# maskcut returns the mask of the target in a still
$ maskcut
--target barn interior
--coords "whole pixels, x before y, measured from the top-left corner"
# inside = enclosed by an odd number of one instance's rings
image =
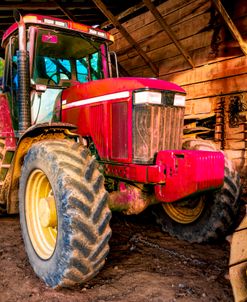
[[[31,14],[45,15],[77,22],[96,27],[111,33],[114,37],[114,42],[109,49],[117,54],[120,77],[142,77],[155,78],[175,83],[182,87],[186,92],[186,104],[184,126],[184,138],[201,138],[214,143],[218,149],[224,150],[227,155],[235,164],[242,180],[242,197],[246,198],[247,188],[247,84],[247,1],[243,0],[128,0],[122,1],[101,0],[2,0],[0,4],[0,38],[15,21],[12,13],[16,8],[22,15]],[[129,225],[135,227],[133,220],[125,222],[126,228],[120,238],[124,243],[120,244],[117,231],[113,238],[115,257],[110,256],[113,261],[112,271],[117,275],[112,280],[119,278],[119,268],[118,257],[123,252],[122,259],[132,246],[139,252],[146,243],[147,253],[151,255],[149,266],[154,265],[151,258],[154,249],[157,254],[157,260],[161,253],[168,253],[175,257],[177,252],[174,248],[178,242],[169,243],[173,247],[159,246],[161,241],[159,235],[144,236],[143,230],[138,229],[138,237],[132,230],[133,240],[129,249]],[[223,273],[226,267],[229,248],[225,248],[221,251],[221,245],[210,248],[210,259],[206,259],[201,267],[200,277],[203,289],[203,278],[206,271],[208,283],[212,284],[214,280],[223,285],[224,294],[218,301],[232,301],[228,281],[223,281]],[[183,278],[183,271],[187,270],[186,265],[194,264],[202,256],[201,248],[190,245],[186,245],[182,242],[179,250],[188,249],[188,255],[178,257],[178,266],[182,267],[177,276]],[[104,276],[88,286],[96,287],[105,281]],[[147,234],[151,234],[150,230],[145,221],[142,225]],[[114,223],[121,233],[120,221],[117,217]],[[200,301],[206,301],[207,297],[205,293],[200,293]],[[214,261],[216,253],[218,258],[215,265],[210,268],[210,263]],[[188,289],[179,284],[177,292]],[[0,57],[4,58],[4,49],[0,48]],[[90,292],[90,287],[81,290]],[[173,269],[168,257],[168,265]],[[124,296],[118,301],[126,301]],[[15,246],[16,255],[19,249]],[[16,222],[15,229],[19,230]],[[138,262],[139,253],[135,260]],[[196,256],[192,255],[196,249]],[[119,254],[119,245],[122,249]],[[47,290],[42,287],[43,293]],[[5,237],[16,236],[12,234]],[[223,257],[225,262],[221,264]],[[193,301],[189,299],[184,301]]]
[[[245,40],[247,33],[247,3],[243,0],[229,1],[209,0],[162,0],[124,1],[120,3],[113,0],[72,1],[60,0],[48,1],[44,0],[30,1],[19,0],[21,1],[5,0],[0,3],[0,37],[14,21],[13,10],[17,8],[23,15],[31,13],[46,15],[71,20],[104,29],[114,35],[115,42],[110,49],[115,52],[118,58],[119,71],[121,76],[158,78],[176,83],[186,90],[187,96],[184,131],[185,137],[199,137],[214,141],[221,149],[225,150],[230,158],[235,162],[242,177],[247,174],[246,165],[246,126],[246,91],[247,44]],[[0,55],[4,56],[3,48]]]

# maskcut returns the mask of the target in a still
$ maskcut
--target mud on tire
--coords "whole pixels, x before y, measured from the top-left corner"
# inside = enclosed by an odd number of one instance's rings
[[[237,214],[240,207],[239,194],[240,196],[240,178],[231,161],[225,157],[224,180],[223,188],[213,193],[210,192],[203,195],[205,202],[204,207],[199,217],[193,222],[186,224],[178,223],[167,214],[161,205],[160,205],[153,210],[156,217],[157,223],[161,226],[163,230],[178,238],[191,242],[206,242],[218,239],[218,238],[222,239],[233,229]],[[216,149],[213,144],[200,140],[193,139],[185,141],[184,145],[184,149],[215,151]]]
[[[46,140],[34,144],[25,157],[20,182],[19,199],[20,219],[25,248],[30,262],[36,274],[48,285],[54,288],[61,287],[71,287],[84,282],[96,275],[103,266],[109,250],[108,242],[111,235],[111,231],[109,225],[111,214],[107,204],[108,194],[104,187],[104,179],[98,170],[96,160],[90,156],[89,151],[85,149],[80,145],[76,143],[63,140],[50,141]],[[27,196],[26,188],[31,174],[37,171],[46,177],[49,181],[54,197],[56,205],[57,225],[57,233],[56,242],[53,253],[46,260],[40,257],[38,249],[35,248],[34,240],[30,238],[31,231],[27,223],[28,219],[26,211],[27,206],[26,201],[31,202]]]

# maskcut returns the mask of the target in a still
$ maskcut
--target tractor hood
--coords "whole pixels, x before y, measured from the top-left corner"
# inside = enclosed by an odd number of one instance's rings
[[[161,106],[150,103],[148,106],[134,106],[132,95],[134,92],[148,89],[152,91],[164,91],[169,93],[158,94],[163,95],[162,100],[171,100],[168,95],[174,94],[174,101],[176,94],[185,96],[185,91],[177,85],[157,79],[141,78],[108,78],[110,79],[98,80],[73,86],[64,90],[62,94],[62,103],[59,101],[56,111],[56,115],[58,119],[61,111],[61,121],[65,123],[71,123],[77,125],[77,133],[92,140],[98,155],[103,160],[108,160],[112,162],[119,162],[130,163],[137,161],[152,163],[154,154],[158,152],[157,146],[162,146],[168,149],[178,149],[180,145],[182,131],[184,106],[177,105],[173,106],[162,104]],[[174,132],[173,139],[167,139],[168,135],[171,136],[171,131]],[[157,128],[158,121],[158,117],[163,125]],[[155,138],[152,137],[155,132]],[[145,159],[142,158],[145,153]]]
[[[93,81],[86,83],[76,85],[64,90],[62,97],[62,100],[66,100],[67,104],[74,101],[92,98],[121,92],[138,90],[139,89],[150,89],[171,91],[178,92],[184,94],[186,93],[182,88],[175,84],[161,80],[151,78],[139,78],[128,77],[124,78],[111,78],[100,80]]]

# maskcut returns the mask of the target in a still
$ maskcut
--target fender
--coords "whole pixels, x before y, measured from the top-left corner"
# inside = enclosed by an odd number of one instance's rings
[[[78,139],[78,135],[69,131],[77,129],[74,125],[66,123],[44,123],[42,124],[38,124],[31,127],[22,135],[18,143],[12,163],[3,186],[3,197],[7,202],[7,214],[15,214],[19,212],[18,207],[18,199],[19,179],[21,175],[21,169],[24,158],[28,151],[34,143],[42,140],[53,139],[75,138],[76,136]]]

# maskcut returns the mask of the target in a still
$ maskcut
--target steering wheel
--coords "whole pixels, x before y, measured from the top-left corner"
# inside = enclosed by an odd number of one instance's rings
[[[57,85],[59,82],[61,78],[61,75],[63,75],[66,77],[63,79],[69,79],[68,75],[64,73],[56,72],[55,72],[50,76],[49,76],[47,84],[49,85],[51,81],[55,84]],[[57,76],[59,80],[58,82],[54,81],[56,80],[52,78],[54,77]]]

